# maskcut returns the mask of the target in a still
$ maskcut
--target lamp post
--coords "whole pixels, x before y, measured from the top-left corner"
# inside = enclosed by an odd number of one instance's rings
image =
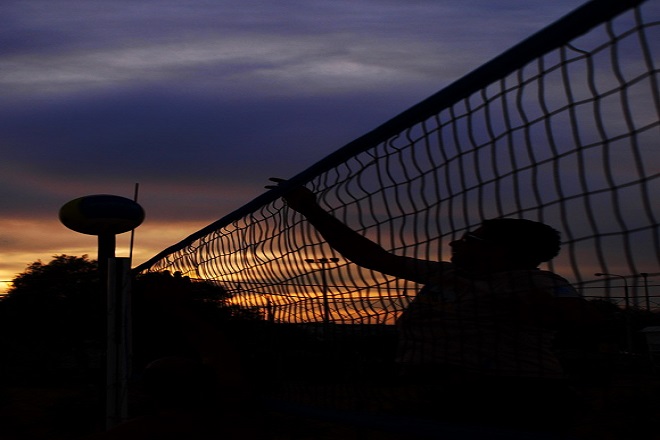
[[[326,265],[330,263],[337,263],[339,260],[339,258],[321,258],[317,259],[305,259],[305,262],[312,264],[320,264],[321,268],[322,284],[323,310],[323,323],[326,330],[329,323],[330,317],[329,319],[330,314],[328,298],[328,286],[326,272]]]
[[[98,236],[98,262],[100,278],[104,286],[101,293],[105,296],[107,306],[106,323],[107,333],[106,356],[106,428],[111,428],[128,418],[128,377],[130,373],[131,350],[130,311],[130,258],[115,258],[116,235],[133,230],[143,222],[145,215],[143,208],[133,200],[114,195],[101,194],[85,196],[69,201],[60,208],[59,220],[68,228],[79,233]]]
[[[619,278],[623,280],[624,288],[625,313],[626,337],[626,341],[628,352],[632,352],[632,332],[630,318],[630,299],[628,282],[626,277],[621,275],[608,273],[595,273],[594,275],[599,277],[604,276]]]
[[[265,296],[266,304],[266,319],[269,324],[275,323],[274,322],[274,313],[272,301],[270,295],[266,295],[268,296]]]

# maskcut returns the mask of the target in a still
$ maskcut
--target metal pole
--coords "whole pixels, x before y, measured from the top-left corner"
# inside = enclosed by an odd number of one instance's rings
[[[266,314],[267,322],[272,324],[273,322],[274,324],[274,314],[272,302],[270,296],[266,296]]]
[[[628,283],[626,277],[621,275],[608,273],[595,273],[595,276],[607,276],[619,278],[623,280],[624,288],[625,314],[624,312],[626,331],[626,343],[628,352],[632,354],[633,347],[632,328],[631,324],[630,309],[630,299],[629,288]]]
[[[131,352],[130,307],[130,258],[109,258],[108,263],[107,294],[107,331],[106,364],[106,430],[111,428],[126,420],[128,416],[128,380],[130,373]]]
[[[651,312],[651,306],[649,293],[648,286],[648,273],[643,273],[638,274],[643,278],[644,282],[644,286],[645,298],[646,311]]]
[[[116,239],[115,234],[100,234],[97,239],[98,245],[97,258],[100,278],[104,283],[108,278],[108,260],[115,257]]]
[[[135,233],[135,229],[132,229],[131,232],[130,236],[129,257],[132,261],[133,253],[134,241]],[[133,201],[137,203],[138,199],[139,183],[136,183],[135,185]]]
[[[324,258],[319,260],[319,262],[321,265],[322,285],[323,293],[323,319],[324,327],[328,328],[327,327],[329,323],[329,318],[330,314],[329,312],[328,291],[327,278],[326,273],[326,269],[327,259]]]
[[[328,286],[326,270],[326,265],[331,262],[335,263],[339,261],[339,258],[320,258],[318,259],[305,259],[305,261],[311,264],[314,263],[320,264],[321,268],[322,286],[323,314],[322,312],[323,320],[324,330],[328,330],[328,328],[330,321],[330,313],[328,293],[329,286]]]

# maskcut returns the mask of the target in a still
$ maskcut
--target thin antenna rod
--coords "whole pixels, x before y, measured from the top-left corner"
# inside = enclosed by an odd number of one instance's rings
[[[136,229],[132,229],[131,232],[130,240],[129,253],[129,265],[132,260],[135,230]],[[133,199],[136,204],[138,200],[139,184],[140,183],[135,183],[134,195],[134,199]]]

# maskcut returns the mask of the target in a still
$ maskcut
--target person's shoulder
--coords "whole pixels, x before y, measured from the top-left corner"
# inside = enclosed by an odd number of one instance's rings
[[[570,282],[563,277],[551,271],[537,269],[535,276],[537,285],[544,287],[552,291],[553,295],[556,297],[567,297],[565,298],[573,297],[577,298],[581,296]]]
[[[507,273],[499,274],[505,278],[506,283],[516,287],[522,290],[540,290],[548,292],[557,297],[580,297],[579,294],[567,279],[551,271],[539,269],[527,269],[525,270],[518,270]]]

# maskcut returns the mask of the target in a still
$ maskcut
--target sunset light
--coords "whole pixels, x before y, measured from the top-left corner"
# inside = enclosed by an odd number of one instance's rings
[[[552,438],[628,440],[654,430],[660,411],[660,110],[660,0],[227,1],[117,0],[4,0],[0,17],[0,158],[0,437],[36,440],[130,438],[369,439],[416,440],[427,438]]]

